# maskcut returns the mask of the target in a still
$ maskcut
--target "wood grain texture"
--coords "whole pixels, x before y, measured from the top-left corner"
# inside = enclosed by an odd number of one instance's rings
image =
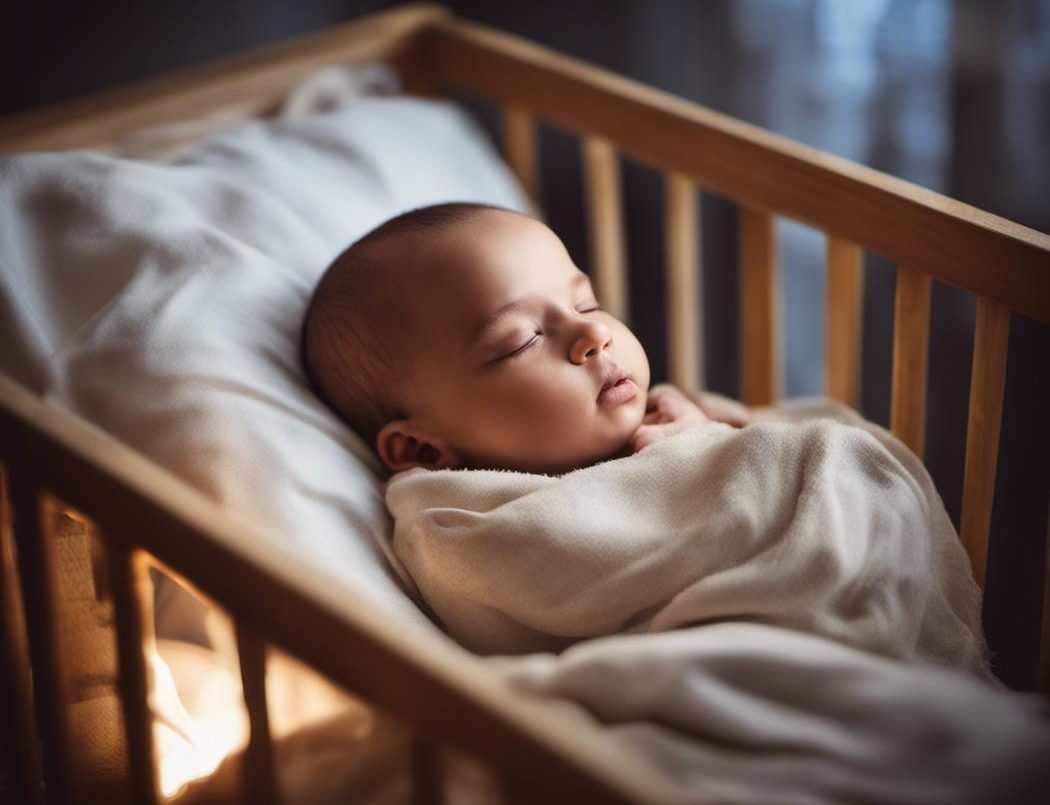
[[[844,239],[829,235],[827,239],[825,315],[825,387],[827,396],[840,401],[856,409],[860,408],[861,352],[863,281],[863,253],[859,246]]]
[[[924,450],[924,429],[926,414],[926,400],[931,279],[927,273],[902,265],[897,267],[895,301],[891,404],[891,431],[917,455],[922,458]]]
[[[963,490],[963,503],[960,536],[970,558],[975,577],[980,585],[984,586],[995,482],[1006,371],[1010,310],[1004,305],[985,298],[978,298],[971,381]]]
[[[65,411],[50,406],[0,374],[0,464],[16,461],[25,482],[42,484],[104,528],[108,538],[126,546],[138,546],[187,579],[236,618],[265,632],[270,643],[290,652],[340,684],[421,731],[503,771],[510,767],[537,784],[546,802],[648,802],[661,783],[647,768],[625,756],[612,756],[596,730],[538,702],[521,697],[475,657],[444,638],[382,610],[371,601],[277,547],[264,531],[232,517],[191,487],[110,436]]]
[[[409,89],[422,90],[419,62],[405,52],[414,49],[414,35],[431,23],[448,15],[448,10],[435,4],[421,3],[384,12],[292,40],[117,89],[0,120],[0,152],[108,146],[116,142],[131,131],[149,126],[195,119],[237,120],[269,114],[296,84],[313,71],[330,64],[406,58],[406,65],[412,65]]]
[[[422,37],[437,75],[445,84],[484,95],[500,102],[521,104],[542,120],[569,130],[608,139],[621,153],[664,172],[682,172],[705,190],[725,196],[748,208],[789,216],[905,264],[919,266],[939,279],[1000,301],[1043,322],[1050,321],[1050,237],[902,180],[790,140],[508,34],[450,16],[429,26]]]
[[[510,104],[503,109],[503,150],[504,156],[538,214],[542,212],[540,177],[536,139],[535,122],[531,115],[518,105]]]
[[[773,217],[765,213],[745,208],[739,208],[739,258],[741,397],[747,405],[770,405],[778,399],[779,350],[778,343],[779,327],[775,231]]]
[[[670,174],[665,177],[665,231],[667,263],[667,340],[670,381],[682,389],[698,390],[704,387],[702,304],[701,292],[703,275],[701,266],[697,191],[691,180],[680,174]]]
[[[624,322],[629,322],[622,196],[619,156],[607,139],[594,137],[586,137],[582,140],[591,266],[592,275],[598,300],[609,313]]]

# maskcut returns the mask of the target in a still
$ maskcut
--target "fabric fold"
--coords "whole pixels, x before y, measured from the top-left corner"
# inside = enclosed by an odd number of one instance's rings
[[[710,622],[743,621],[793,629],[888,657],[957,668],[991,680],[979,621],[980,594],[947,513],[922,464],[887,431],[838,409],[824,409],[821,417],[810,412],[774,413],[741,430],[717,423],[702,423],[635,454],[555,477],[505,471],[413,469],[390,479],[386,501],[396,521],[392,547],[433,609],[460,643],[483,654],[559,649],[577,640],[623,632],[657,632]]]

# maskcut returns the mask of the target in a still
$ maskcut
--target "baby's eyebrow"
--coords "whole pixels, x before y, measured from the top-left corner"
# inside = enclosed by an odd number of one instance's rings
[[[468,348],[478,341],[484,333],[506,315],[523,307],[531,297],[523,297],[505,304],[484,319],[473,331],[467,342]],[[589,283],[589,276],[579,271],[570,282],[570,289],[575,290],[581,285]]]
[[[496,311],[487,317],[474,329],[472,334],[468,341],[468,345],[475,343],[483,336],[485,332],[493,326],[501,319],[508,314],[521,308],[527,300],[527,297],[516,300],[504,305]]]

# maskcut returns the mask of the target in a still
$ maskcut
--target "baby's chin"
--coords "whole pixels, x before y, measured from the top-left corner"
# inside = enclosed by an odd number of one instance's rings
[[[595,445],[595,449],[582,456],[568,468],[556,474],[563,474],[574,469],[580,469],[614,459],[626,457],[632,454],[631,440],[636,430],[642,423],[643,414],[636,417],[627,419],[626,427],[619,429],[615,437],[607,439],[603,438]]]
[[[464,468],[483,469],[499,469],[550,475],[559,475],[631,454],[631,439],[643,420],[645,408],[645,392],[638,394],[639,402],[632,401],[603,416],[600,422],[578,423],[577,434],[591,426],[590,436],[583,442],[575,445],[575,449],[560,455],[549,453],[543,455],[491,456],[483,458],[475,454],[469,458],[461,451],[464,458]],[[533,444],[549,441],[538,435]],[[558,441],[563,448],[569,439]]]

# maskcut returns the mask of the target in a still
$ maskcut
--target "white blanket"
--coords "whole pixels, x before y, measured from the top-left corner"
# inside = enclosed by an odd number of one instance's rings
[[[457,639],[478,651],[533,654],[489,657],[486,661],[526,695],[559,699],[583,721],[598,725],[611,757],[626,752],[651,767],[660,783],[648,799],[671,803],[1043,803],[1050,783],[1050,707],[1036,696],[1007,692],[989,675],[979,623],[979,592],[943,506],[920,462],[887,432],[839,408],[801,406],[766,417],[802,419],[824,413],[856,424],[763,422],[738,431],[722,425],[701,425],[631,456],[554,478],[506,472],[414,470],[391,478],[386,497],[396,520],[394,547],[426,599]]]
[[[648,765],[661,783],[648,793],[650,802],[785,805],[821,803],[911,803],[1043,805],[1050,799],[1050,706],[1034,694],[1006,693],[965,674],[885,658],[792,630],[751,623],[720,623],[653,634],[622,635],[583,641],[557,656],[493,657],[486,660],[524,693],[571,702],[581,721],[599,724],[611,757],[626,753]]]
[[[800,422],[763,421],[739,430],[716,422],[698,425],[633,455],[555,477],[504,471],[414,470],[398,474],[388,483],[387,502],[395,518],[394,549],[430,606],[458,641],[481,653],[513,653],[560,649],[580,639],[616,633],[654,632],[717,621],[748,621],[795,629],[885,656],[958,668],[989,678],[979,619],[980,594],[943,504],[922,464],[888,432],[854,417],[852,426],[826,418]]]

